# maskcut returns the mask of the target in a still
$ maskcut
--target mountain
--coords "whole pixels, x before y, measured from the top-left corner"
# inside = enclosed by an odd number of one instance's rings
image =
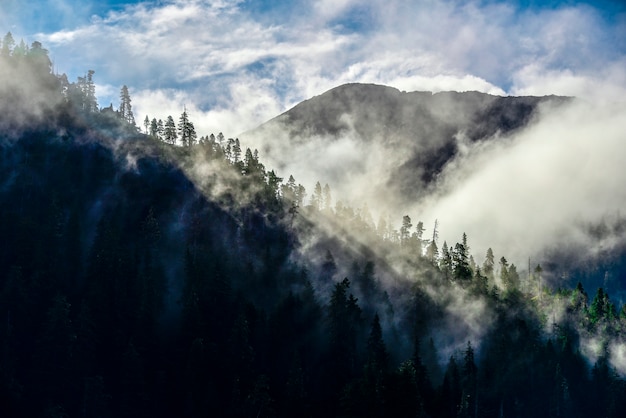
[[[128,99],[124,111],[97,107],[90,78],[73,83],[52,74],[41,48],[34,57],[10,52],[0,58],[0,117],[0,416],[7,417],[251,417],[347,417],[570,416],[619,416],[626,406],[626,367],[621,356],[626,346],[626,307],[617,307],[602,287],[589,296],[581,284],[554,290],[546,284],[541,268],[525,272],[503,258],[498,263],[492,252],[483,263],[475,263],[470,254],[471,239],[464,234],[451,246],[425,236],[423,226],[404,215],[401,227],[373,222],[366,209],[332,204],[330,195],[320,190],[306,200],[295,180],[284,181],[249,148],[242,152],[238,140],[208,136],[176,146],[157,133],[142,135],[134,124]],[[323,146],[377,144],[378,137],[361,138],[379,128],[372,123],[365,131],[360,126],[378,115],[335,117],[330,113],[315,135]],[[461,94],[462,100],[491,108],[499,99],[477,94]],[[595,235],[621,234],[626,222],[593,229]],[[421,118],[433,127],[455,125],[433,115]],[[385,96],[389,107],[401,93],[373,86]],[[492,110],[495,121],[514,120],[507,111]],[[297,135],[289,139],[308,147],[311,138]],[[341,160],[350,155],[335,146]],[[365,96],[346,101],[354,106]],[[393,132],[391,124],[378,130]],[[401,136],[389,136],[400,145]]]
[[[371,211],[375,222],[398,223],[407,213],[416,221],[426,221],[429,228],[436,219],[455,234],[442,234],[442,241],[456,239],[465,231],[473,240],[476,260],[482,260],[488,247],[501,252],[511,261],[525,265],[529,258],[544,267],[544,274],[554,286],[575,286],[579,280],[589,288],[601,283],[620,299],[626,295],[624,258],[626,241],[619,232],[626,220],[610,211],[595,218],[581,219],[568,202],[571,187],[579,188],[577,195],[584,196],[587,189],[602,190],[609,196],[613,194],[608,173],[603,184],[585,184],[604,165],[587,165],[576,181],[561,177],[559,168],[569,152],[585,149],[577,158],[585,162],[596,143],[581,137],[577,148],[570,145],[571,138],[578,135],[576,120],[594,112],[593,108],[585,108],[573,117],[566,110],[582,102],[571,97],[547,96],[501,97],[478,92],[402,92],[392,87],[368,84],[346,84],[309,99],[241,136],[242,142],[258,149],[264,160],[284,177],[291,175],[310,188],[309,195],[316,193],[311,188],[317,181],[328,184],[332,192],[333,203]],[[485,167],[489,173],[471,183],[472,192],[465,192],[466,180]],[[502,167],[488,171],[493,166],[508,160],[518,165],[516,174]],[[563,223],[568,225],[550,234],[541,232]],[[502,201],[514,200],[517,204],[501,210]],[[609,155],[620,153],[617,138]],[[521,219],[524,226],[514,230],[507,227],[518,224]],[[541,162],[543,153],[548,154],[549,163]],[[459,200],[449,198],[458,190]],[[589,199],[580,198],[581,205]],[[543,205],[533,202],[553,202]]]
[[[441,171],[459,152],[459,142],[474,143],[512,134],[531,123],[543,106],[559,106],[572,98],[554,96],[538,97],[502,97],[476,92],[403,92],[391,87],[368,84],[346,84],[305,101],[255,129],[241,135],[242,139],[258,149],[262,155],[285,175],[293,174],[297,179],[320,180],[340,187],[340,194],[350,196],[348,190],[341,189],[342,184],[364,183],[369,185],[368,194],[387,197],[395,203],[405,206],[430,187]],[[309,156],[315,161],[303,165],[303,159]],[[365,194],[357,193],[356,199],[366,199]]]

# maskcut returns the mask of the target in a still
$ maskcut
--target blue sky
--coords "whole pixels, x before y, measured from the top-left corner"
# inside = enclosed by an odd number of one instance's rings
[[[626,93],[626,4],[623,0],[573,1],[519,1],[373,0],[296,0],[292,1],[194,0],[129,1],[36,0],[27,4],[20,0],[0,0],[0,30],[12,32],[17,40],[40,41],[49,49],[58,71],[67,73],[71,80],[93,68],[100,106],[117,105],[120,86],[129,85],[136,118],[177,116],[186,105],[201,135],[220,131],[234,136],[276,115],[299,102],[345,82],[370,82],[390,85],[403,90],[477,90],[497,94],[569,94],[595,99],[621,100]]]

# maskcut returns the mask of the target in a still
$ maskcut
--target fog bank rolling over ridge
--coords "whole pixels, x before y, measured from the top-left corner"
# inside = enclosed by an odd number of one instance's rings
[[[616,236],[591,239],[587,228],[617,215],[626,202],[626,194],[623,190],[626,174],[622,166],[626,153],[622,144],[626,137],[626,110],[623,103],[594,103],[569,97],[550,96],[536,97],[503,97],[474,92],[405,92],[379,85],[349,84],[338,87],[304,102],[255,129],[241,135],[243,143],[259,150],[268,163],[286,178],[291,174],[311,192],[316,180],[330,185],[336,199],[357,207],[367,204],[374,214],[388,214],[397,225],[405,213],[415,221],[422,220],[430,233],[435,220],[439,222],[440,242],[455,243],[466,231],[475,257],[481,262],[488,247],[518,264],[525,265],[529,257],[539,264],[548,252],[560,247],[581,247],[592,254],[608,250],[622,240]]]

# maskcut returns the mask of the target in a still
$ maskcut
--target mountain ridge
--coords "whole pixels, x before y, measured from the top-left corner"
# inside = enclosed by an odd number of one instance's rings
[[[469,104],[477,105],[481,109],[486,109],[494,105],[494,102],[519,102],[523,104],[533,105],[545,101],[571,100],[573,97],[552,95],[540,96],[502,96],[476,91],[440,91],[436,92],[426,91],[402,91],[394,87],[379,84],[363,83],[346,83],[304,100],[277,116],[251,130],[244,132],[243,136],[269,125],[278,122],[302,123],[302,119],[308,124],[315,122],[320,123],[326,121],[329,117],[336,116],[338,111],[345,113],[353,109],[358,102],[368,101],[379,106],[390,106],[392,110],[397,110],[398,106],[412,103],[418,106],[425,106],[429,100],[436,111],[442,111],[441,106],[465,106]],[[336,133],[338,126],[332,126],[324,132],[324,126],[319,126],[314,128],[313,134],[324,133]],[[509,118],[513,115],[503,115]],[[409,116],[408,113],[400,116]],[[332,106],[327,106],[329,101]]]
[[[243,134],[241,138],[256,148],[284,175],[292,174],[311,183],[317,180],[334,184],[343,184],[355,173],[362,175],[364,181],[374,186],[374,194],[388,195],[385,190],[392,189],[399,198],[397,204],[405,206],[417,196],[430,187],[444,168],[458,154],[459,138],[472,143],[512,134],[530,124],[543,106],[558,106],[571,102],[575,98],[558,96],[496,96],[479,92],[404,92],[392,87],[375,84],[350,83],[339,86],[304,101],[256,128]],[[312,155],[325,162],[308,170],[303,165],[304,155]],[[358,152],[382,157],[365,162],[357,157]],[[345,158],[337,159],[337,147]],[[356,199],[366,199],[363,194]]]

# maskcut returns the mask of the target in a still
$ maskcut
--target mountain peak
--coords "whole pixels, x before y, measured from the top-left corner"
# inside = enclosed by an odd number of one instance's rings
[[[540,105],[548,103],[561,103],[569,99],[555,96],[539,97],[497,96],[479,92],[402,92],[395,88],[383,85],[351,83],[339,86],[303,102],[257,128],[244,134],[242,138],[261,151],[264,156],[285,175],[292,174],[304,179],[324,179],[335,184],[347,183],[347,176],[361,175],[365,183],[383,192],[396,188],[394,195],[410,200],[431,183],[457,152],[459,134],[471,143],[510,134],[527,125],[535,115]],[[318,164],[310,164],[311,155],[320,160]],[[370,154],[386,156],[378,159],[370,158]]]

